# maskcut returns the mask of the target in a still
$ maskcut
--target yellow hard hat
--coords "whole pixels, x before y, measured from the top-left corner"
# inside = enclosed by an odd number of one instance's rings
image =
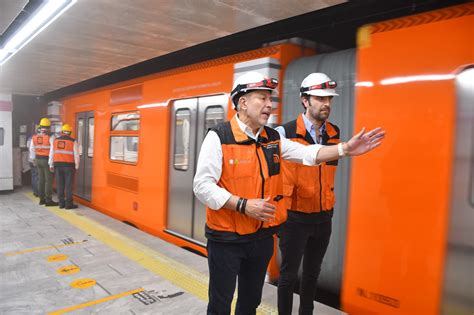
[[[40,127],[50,127],[51,125],[51,123],[49,119],[47,118],[42,118],[40,121]]]
[[[68,124],[67,123],[63,125],[61,129],[62,132],[66,132],[71,133],[72,131],[72,127]]]

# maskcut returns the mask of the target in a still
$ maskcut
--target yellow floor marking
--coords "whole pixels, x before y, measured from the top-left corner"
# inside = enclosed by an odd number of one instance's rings
[[[63,247],[81,244],[85,242],[83,241],[78,241],[80,242],[75,242],[68,244],[53,245],[49,246],[38,247],[26,250],[21,251],[11,252],[4,253],[5,256],[13,256],[28,253],[37,251],[41,251],[45,250],[61,248]]]
[[[65,266],[61,267],[56,270],[59,274],[67,275],[76,273],[80,271],[80,269],[78,266],[72,265],[68,265],[70,266]]]
[[[144,291],[143,287],[135,290],[120,293],[115,295],[109,296],[104,298],[73,306],[56,311],[48,313],[50,315],[57,315],[61,314],[75,310],[98,304],[123,297]]]
[[[122,235],[113,230],[106,227],[84,216],[78,215],[73,211],[66,211],[57,207],[45,207],[51,212],[105,244],[152,272],[166,279],[184,290],[206,302],[208,301],[208,276],[192,269],[187,266],[172,259],[144,245]],[[257,314],[261,315],[266,314],[277,314],[277,310],[272,306],[262,303],[257,310]],[[27,194],[30,199],[36,200],[31,193]],[[233,305],[235,305],[235,296],[234,301]]]
[[[86,279],[78,279],[70,283],[70,285],[71,287],[81,289],[88,288],[95,285],[96,284],[96,280],[88,278],[84,278]]]
[[[69,258],[68,257],[68,256],[63,254],[59,254],[57,255],[53,255],[48,257],[47,260],[48,262],[52,262],[63,261]]]

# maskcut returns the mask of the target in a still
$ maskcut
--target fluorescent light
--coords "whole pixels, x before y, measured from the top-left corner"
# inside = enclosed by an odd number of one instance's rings
[[[8,54],[9,52],[5,49],[0,49],[0,63],[1,61],[0,65],[2,65],[4,63],[3,60]],[[6,63],[6,60],[5,61]]]
[[[373,87],[374,85],[375,84],[371,81],[359,81],[361,82],[357,82],[356,81],[355,86],[360,87]]]
[[[167,107],[170,103],[171,102],[175,100],[173,99],[168,99],[167,101],[154,103],[146,104],[141,105],[137,106],[137,109],[151,108],[160,107]],[[220,92],[217,94],[222,94],[227,97],[231,96],[230,95],[229,93]],[[193,97],[202,97],[199,95],[195,96]],[[203,96],[204,98],[204,95]]]
[[[24,25],[7,41],[2,49],[0,49],[0,65],[4,64],[35,37],[44,29],[69,8],[78,0],[47,0]]]
[[[389,85],[405,83],[420,81],[430,81],[447,80],[454,79],[456,75],[450,74],[434,74],[430,75],[418,75],[412,76],[396,77],[385,79],[380,81],[380,84],[385,85]]]

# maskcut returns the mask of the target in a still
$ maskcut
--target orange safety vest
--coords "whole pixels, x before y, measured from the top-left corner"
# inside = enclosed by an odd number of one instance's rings
[[[37,135],[33,135],[32,139],[33,147],[35,151],[35,155],[38,157],[47,157],[49,156],[50,148],[50,136],[45,134],[35,134]]]
[[[222,174],[217,184],[232,194],[243,198],[252,199],[258,198],[263,199],[270,197],[269,202],[276,206],[276,212],[275,219],[271,222],[260,221],[240,213],[233,209],[222,208],[217,211],[207,208],[207,222],[206,232],[210,229],[214,232],[231,232],[234,236],[249,235],[254,233],[275,229],[286,220],[286,211],[283,198],[282,178],[280,172],[281,150],[280,135],[273,129],[265,126],[261,131],[258,142],[248,137],[240,128],[235,117],[231,120],[210,129],[216,132],[221,141],[223,157],[222,162]]]
[[[54,140],[53,147],[54,152],[53,157],[53,163],[62,163],[75,164],[74,153],[74,143],[75,139],[71,137],[66,135],[62,135]]]
[[[335,176],[338,160],[322,163],[317,166],[308,166],[284,160],[282,164],[283,173],[284,193],[287,209],[307,213],[313,213],[332,210],[335,204],[334,183]],[[302,114],[297,119],[284,125],[285,132],[287,138],[305,145],[309,145],[314,144],[312,137],[305,127]],[[337,126],[326,121],[326,131],[322,136],[322,145],[337,145],[340,141],[340,132]]]

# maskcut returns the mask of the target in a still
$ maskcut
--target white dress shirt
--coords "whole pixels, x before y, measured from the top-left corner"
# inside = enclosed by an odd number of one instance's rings
[[[229,191],[217,185],[222,173],[222,162],[223,156],[221,143],[218,134],[211,130],[207,134],[202,144],[199,156],[193,184],[193,189],[196,196],[199,200],[213,210],[218,210],[223,207],[226,202],[232,195]],[[316,158],[319,150],[322,146],[318,144],[307,146],[301,144],[287,139],[281,136],[281,154],[283,159],[311,166],[316,164]],[[263,127],[258,130],[257,134],[254,135],[251,129],[240,120],[236,114],[236,119],[241,130],[252,139],[257,140],[260,133]]]
[[[31,151],[32,148],[31,148],[33,145],[32,136],[30,136],[27,141],[28,155],[28,160],[30,163],[34,163],[33,162]]]
[[[312,123],[305,115],[305,113],[301,114],[303,119],[306,131],[309,133],[315,143],[321,144],[322,142],[322,136],[325,132],[326,128],[326,122],[322,123],[320,128],[319,129],[319,135],[317,138],[316,132],[316,128]],[[281,136],[286,137],[286,132],[283,126],[279,126],[274,129],[279,132]]]

